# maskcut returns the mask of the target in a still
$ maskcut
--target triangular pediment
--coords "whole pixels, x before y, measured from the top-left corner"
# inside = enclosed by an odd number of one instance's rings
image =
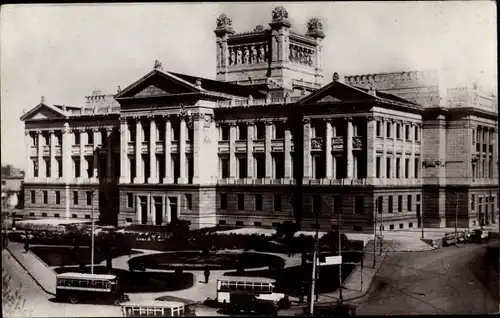
[[[22,121],[29,120],[43,120],[60,119],[65,117],[65,114],[63,112],[56,108],[42,103],[38,105],[23,115],[21,118]]]
[[[178,77],[167,72],[164,72],[160,70],[153,70],[145,76],[127,87],[116,96],[115,99],[128,98],[135,98],[154,97],[190,93],[205,91],[204,90]]]
[[[322,103],[328,103],[356,101],[371,101],[376,99],[376,97],[364,91],[352,86],[336,81],[334,81],[329,84],[314,92],[306,97],[302,99],[298,102],[299,104]]]

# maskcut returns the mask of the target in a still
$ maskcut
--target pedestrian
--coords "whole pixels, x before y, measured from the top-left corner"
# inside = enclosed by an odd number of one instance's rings
[[[25,249],[25,253],[28,253],[29,249],[29,241],[27,240],[25,240],[24,249]]]
[[[205,280],[205,284],[208,284],[209,277],[210,275],[210,271],[208,267],[205,267],[204,274]]]

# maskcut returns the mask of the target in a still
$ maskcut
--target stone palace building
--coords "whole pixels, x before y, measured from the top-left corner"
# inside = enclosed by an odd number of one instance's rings
[[[339,212],[342,229],[369,232],[381,225],[387,230],[427,227],[455,226],[456,216],[460,227],[475,226],[481,218],[488,224],[498,217],[498,176],[497,99],[469,88],[447,88],[436,71],[421,71],[345,76],[343,80],[335,73],[332,81],[324,81],[322,43],[325,37],[320,20],[313,18],[308,21],[305,34],[293,32],[286,9],[279,7],[273,10],[269,27],[257,26],[252,32],[234,33],[231,18],[221,14],[216,23],[217,63],[216,80],[169,72],[157,61],[149,73],[115,94],[104,94],[95,90],[82,106],[52,105],[43,100],[20,118],[25,124],[26,151],[29,162],[24,182],[25,200],[24,218],[90,218],[93,208],[103,222],[121,225],[126,223],[163,225],[176,219],[190,220],[193,228],[219,225],[273,227],[286,220],[293,220],[298,208],[293,199],[300,187],[300,209],[303,230],[314,228],[316,215],[323,230],[337,225]]]

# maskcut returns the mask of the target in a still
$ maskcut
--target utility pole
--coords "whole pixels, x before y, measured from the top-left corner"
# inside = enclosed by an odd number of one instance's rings
[[[456,203],[455,220],[455,245],[458,245],[458,227],[457,229],[458,223],[458,208],[459,198],[459,194],[460,193],[456,192]]]
[[[424,230],[423,215],[423,209],[421,209],[420,212],[420,216],[421,232],[421,238],[424,239]]]
[[[373,252],[373,268],[375,268],[376,262],[376,253],[377,235],[377,211],[375,211],[374,216],[374,229],[373,233],[374,235]]]
[[[341,214],[339,209],[338,218],[338,253],[341,259],[342,259],[341,248],[341,234],[340,230],[341,228],[340,224],[341,220],[340,214]],[[342,287],[342,260],[341,263],[339,265],[339,302],[341,303],[343,302]]]
[[[317,260],[318,258],[317,254],[318,244],[318,227],[316,227],[315,243],[313,257],[312,264],[313,262],[312,269],[312,281],[311,285],[310,302],[310,315],[313,315],[314,311],[314,297],[315,293],[316,275]]]
[[[94,202],[95,190],[96,189],[92,190],[91,201],[91,274],[95,273],[94,272]]]
[[[383,222],[383,209],[381,212],[381,220],[380,231],[381,235],[379,236],[381,236],[380,241],[380,255],[382,255],[383,239],[383,231],[384,227]]]

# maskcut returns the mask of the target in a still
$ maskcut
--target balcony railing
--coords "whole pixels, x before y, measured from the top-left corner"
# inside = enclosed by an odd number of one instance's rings
[[[362,150],[363,148],[363,138],[358,136],[354,136],[356,137],[353,137],[352,146],[353,144],[353,150]]]
[[[311,150],[324,150],[325,148],[324,137],[313,137],[315,138],[311,138]]]
[[[337,137],[333,137],[332,140],[332,150],[335,151],[339,151],[343,150],[344,146],[344,141],[343,137],[339,136]]]

